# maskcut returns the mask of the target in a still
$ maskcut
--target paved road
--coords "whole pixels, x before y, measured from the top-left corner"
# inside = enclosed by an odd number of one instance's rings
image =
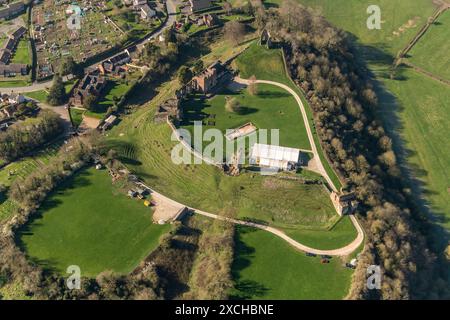
[[[167,0],[166,5],[167,6],[168,18],[160,28],[156,31],[148,35],[140,40],[137,45],[140,48],[153,39],[157,37],[164,32],[165,29],[173,25],[174,21],[176,21],[176,8],[180,0]],[[0,88],[0,92],[17,92],[24,93],[48,89],[52,84],[52,80],[49,81],[41,82],[40,83],[36,82],[29,86],[15,87],[4,87]],[[98,62],[86,67],[85,70],[89,70],[98,66],[102,62]],[[106,61],[116,54],[114,54],[102,61]],[[124,50],[128,48],[127,46]]]
[[[181,207],[187,207],[198,214],[211,218],[229,222],[234,224],[257,228],[272,233],[285,241],[298,250],[313,253],[319,255],[342,256],[348,255],[355,251],[362,243],[364,239],[364,234],[362,229],[357,220],[354,216],[350,216],[350,218],[357,231],[357,237],[349,244],[341,248],[330,250],[322,250],[309,247],[289,237],[282,231],[272,227],[260,224],[229,218],[211,213],[187,206],[167,197],[148,186],[143,183],[139,183],[144,187],[149,189],[152,196],[155,196],[173,206]]]

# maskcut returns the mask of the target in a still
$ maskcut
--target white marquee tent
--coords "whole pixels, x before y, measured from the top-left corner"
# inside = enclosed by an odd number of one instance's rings
[[[253,145],[251,152],[250,163],[265,167],[277,168],[283,170],[287,170],[294,166],[298,164],[300,160],[300,150],[298,149],[284,147],[272,145],[260,144],[257,143]]]

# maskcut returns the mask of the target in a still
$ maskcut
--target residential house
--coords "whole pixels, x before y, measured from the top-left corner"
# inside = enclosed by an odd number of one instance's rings
[[[7,6],[0,9],[0,19],[9,19],[15,16],[24,12],[25,10],[25,5],[23,1],[19,1],[17,2],[11,3],[7,5]]]
[[[24,103],[26,100],[26,99],[22,94],[14,93],[14,92],[9,95],[8,102],[13,105]]]
[[[117,55],[102,63],[102,68],[100,68],[101,71],[105,73],[112,73],[116,70],[115,69],[121,66],[130,62],[131,62],[131,58],[129,53],[125,51]]]
[[[140,8],[141,19],[145,20],[149,20],[155,17],[156,17],[156,11],[150,8],[151,7],[147,4],[143,5]]]
[[[13,77],[17,75],[21,75],[23,76],[28,74],[28,65],[24,64],[0,64],[0,77]]]

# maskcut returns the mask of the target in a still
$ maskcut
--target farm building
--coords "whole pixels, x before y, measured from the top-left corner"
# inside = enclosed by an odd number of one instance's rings
[[[276,168],[279,170],[292,170],[301,164],[301,153],[299,149],[290,148],[272,145],[262,144],[255,143],[252,148],[250,159],[250,163],[258,165],[264,167]]]

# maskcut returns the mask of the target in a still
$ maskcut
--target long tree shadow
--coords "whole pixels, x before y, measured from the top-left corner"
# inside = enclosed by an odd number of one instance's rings
[[[408,148],[402,135],[405,129],[402,122],[400,115],[405,108],[397,98],[385,86],[384,81],[397,81],[401,82],[409,80],[405,72],[410,67],[404,66],[398,67],[394,72],[391,68],[395,58],[387,52],[386,48],[382,46],[378,46],[362,45],[356,36],[349,34],[350,40],[357,44],[355,47],[355,62],[359,64],[362,70],[367,70],[366,74],[372,83],[379,100],[379,110],[376,111],[378,115],[383,121],[384,127],[387,133],[392,140],[394,149],[406,185],[410,187],[413,193],[413,197],[414,205],[432,221],[431,227],[433,230],[427,233],[432,237],[434,247],[437,252],[443,252],[448,244],[450,237],[450,233],[441,225],[449,222],[450,218],[443,212],[438,211],[430,202],[426,196],[436,193],[427,187],[427,185],[420,179],[428,175],[427,171],[412,164],[408,161],[412,156],[416,155],[418,151]]]
[[[234,255],[232,266],[232,275],[235,285],[230,295],[230,299],[235,300],[245,300],[253,298],[263,297],[269,290],[264,285],[252,280],[242,278],[241,273],[251,265],[251,261],[255,253],[255,248],[249,246],[243,241],[242,236],[244,234],[257,231],[256,229],[237,225],[234,240],[235,244]]]

